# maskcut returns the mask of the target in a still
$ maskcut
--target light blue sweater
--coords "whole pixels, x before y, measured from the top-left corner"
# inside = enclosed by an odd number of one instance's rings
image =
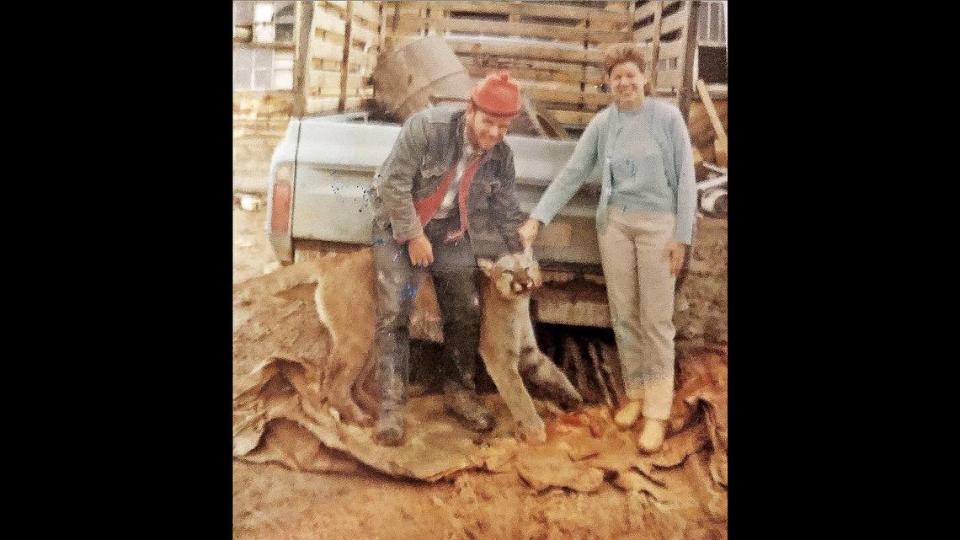
[[[595,115],[580,138],[572,155],[565,166],[549,186],[529,216],[546,224],[550,222],[556,214],[572,197],[589,177],[599,160],[601,164],[601,192],[596,214],[597,231],[603,231],[606,226],[608,209],[613,191],[612,166],[617,136],[623,128],[621,121],[638,121],[659,148],[663,171],[638,171],[638,179],[642,194],[635,193],[627,199],[632,210],[671,212],[676,216],[673,239],[690,246],[695,218],[696,193],[692,151],[689,134],[679,109],[672,104],[648,97],[644,99],[638,115],[620,114],[614,103]],[[638,156],[636,162],[642,165],[645,161]],[[667,190],[659,184],[665,178]]]

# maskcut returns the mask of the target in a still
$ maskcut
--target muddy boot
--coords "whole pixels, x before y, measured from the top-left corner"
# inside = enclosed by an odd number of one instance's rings
[[[449,381],[444,384],[445,407],[447,411],[451,412],[463,426],[473,431],[484,432],[492,430],[495,425],[495,419],[491,413],[485,409],[479,401],[475,392],[468,390],[456,382]]]
[[[381,412],[375,428],[374,439],[377,444],[383,446],[399,446],[402,442],[404,433],[403,420],[403,416],[399,410],[389,410]]]
[[[666,421],[647,418],[646,417],[642,431],[638,439],[638,446],[640,451],[644,453],[653,453],[659,451],[663,444],[664,440],[666,425]]]
[[[616,425],[623,429],[628,429],[634,425],[638,418],[641,411],[641,404],[639,400],[630,400],[615,414],[614,421]]]

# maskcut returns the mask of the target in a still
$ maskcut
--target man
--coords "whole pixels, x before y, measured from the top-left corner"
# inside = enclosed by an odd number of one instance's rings
[[[428,108],[410,117],[404,124],[397,141],[375,180],[373,240],[377,282],[377,319],[374,350],[382,401],[374,434],[379,445],[400,445],[403,439],[404,425],[401,412],[409,373],[409,319],[418,284],[425,270],[432,275],[444,324],[444,357],[455,364],[460,380],[446,380],[443,387],[447,408],[463,425],[478,432],[493,429],[494,417],[478,402],[474,380],[479,337],[480,309],[475,279],[476,261],[469,230],[480,205],[488,207],[509,250],[516,254],[523,250],[517,229],[526,217],[519,209],[514,194],[515,171],[512,150],[502,141],[511,121],[521,110],[520,90],[505,71],[487,77],[474,88],[465,111],[447,108]]]

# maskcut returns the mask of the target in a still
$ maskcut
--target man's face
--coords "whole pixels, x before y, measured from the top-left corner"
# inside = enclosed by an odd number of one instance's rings
[[[482,111],[475,108],[472,105],[467,107],[466,116],[466,125],[469,130],[468,135],[471,139],[471,143],[486,151],[492,148],[501,141],[506,134],[513,117],[502,117],[490,115]]]

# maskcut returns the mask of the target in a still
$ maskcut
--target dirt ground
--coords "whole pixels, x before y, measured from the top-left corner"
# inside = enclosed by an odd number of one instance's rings
[[[253,464],[233,460],[233,529],[235,538],[643,538],[726,538],[726,507],[667,510],[641,493],[629,493],[605,482],[596,493],[586,494],[558,488],[538,493],[518,480],[515,474],[464,473],[455,480],[430,484],[395,479],[370,470],[359,474],[319,474],[293,471],[274,464]],[[235,206],[233,213],[234,238],[233,283],[238,283],[261,274],[275,260],[264,234],[265,211],[246,212]],[[235,358],[235,379],[250,369],[248,362]]]
[[[267,242],[265,233],[266,213],[264,208],[253,212],[244,211],[235,203],[233,213],[233,284],[238,283],[262,274],[265,268],[272,263],[276,263],[276,258]]]

